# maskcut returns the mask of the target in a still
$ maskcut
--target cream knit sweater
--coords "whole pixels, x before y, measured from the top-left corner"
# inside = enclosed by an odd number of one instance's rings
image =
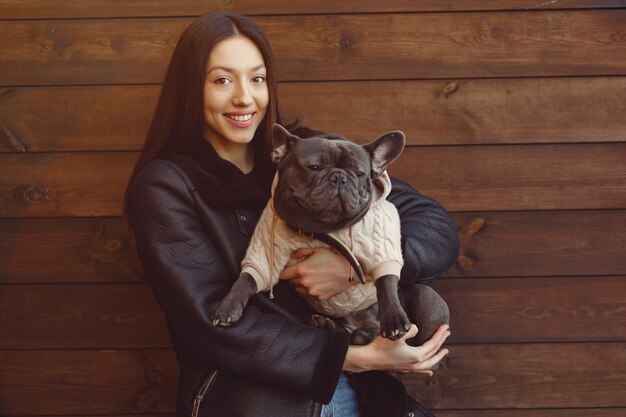
[[[399,275],[403,264],[400,233],[400,221],[398,213],[394,205],[385,199],[391,189],[391,182],[386,172],[373,183],[377,192],[368,212],[363,219],[351,227],[329,233],[353,251],[365,274],[375,280],[387,274]],[[242,265],[242,272],[247,272],[255,279],[259,292],[270,289],[279,282],[279,274],[291,259],[290,254],[298,248],[328,247],[327,245],[309,236],[299,234],[288,227],[284,221],[275,215],[272,198],[261,215]],[[307,302],[319,313],[332,317],[341,317],[348,313],[366,308],[376,302],[376,290],[372,280],[362,284],[358,283],[328,300],[322,301],[307,296]],[[350,271],[346,271],[347,278]]]

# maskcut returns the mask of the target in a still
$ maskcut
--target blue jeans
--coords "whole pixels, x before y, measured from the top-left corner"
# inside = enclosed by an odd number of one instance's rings
[[[343,372],[340,376],[335,392],[329,404],[323,407],[322,417],[360,417],[361,415],[358,408],[358,401],[357,394],[349,384],[348,380],[345,374]]]

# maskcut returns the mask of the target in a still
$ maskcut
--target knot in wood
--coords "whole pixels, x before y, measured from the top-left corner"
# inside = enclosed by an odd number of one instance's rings
[[[26,203],[36,203],[50,200],[50,196],[48,188],[42,185],[36,184],[38,185],[25,185],[19,188],[19,200]]]
[[[120,250],[123,246],[123,244],[121,240],[117,239],[113,239],[108,241],[105,245],[105,249],[109,252],[114,252]]]
[[[162,376],[160,372],[152,370],[153,371],[146,371],[146,380],[151,383],[159,385],[163,385],[164,381]]]
[[[339,41],[339,46],[342,51],[348,51],[352,50],[353,40],[351,36],[349,34],[345,33],[341,33]]]
[[[152,370],[145,372],[145,377],[149,384],[149,386],[139,394],[139,397],[136,404],[137,409],[143,411],[151,410],[159,401],[162,396],[162,392],[165,382],[160,372]]]
[[[453,82],[449,82],[443,86],[441,95],[445,98],[448,98],[449,95],[455,92],[459,89],[459,83],[456,81],[451,81]]]
[[[5,97],[11,96],[15,91],[15,88],[9,87],[5,88],[0,88],[0,98]]]
[[[478,263],[478,261],[470,256],[466,255],[467,254],[463,254],[458,256],[457,261],[460,267],[465,269],[472,268]]]
[[[8,144],[9,148],[15,151],[22,152],[28,152],[29,148],[25,141],[21,139],[17,133],[6,125],[1,123],[0,135],[0,139],[4,142]]]
[[[469,238],[473,236],[485,227],[487,223],[484,217],[478,217],[473,219],[459,231],[462,238]]]

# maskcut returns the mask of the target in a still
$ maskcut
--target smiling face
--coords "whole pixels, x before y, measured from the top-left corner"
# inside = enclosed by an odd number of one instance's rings
[[[221,157],[231,161],[244,153],[249,157],[249,146],[259,125],[265,116],[269,100],[269,95],[266,79],[266,67],[260,51],[250,39],[237,35],[221,41],[214,47],[209,56],[204,87],[204,108],[205,126],[204,137],[210,142]]]

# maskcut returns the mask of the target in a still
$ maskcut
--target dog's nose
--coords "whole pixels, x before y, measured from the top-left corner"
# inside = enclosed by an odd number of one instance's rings
[[[334,184],[340,187],[344,185],[347,181],[347,176],[342,172],[335,172],[331,175],[330,179]]]

